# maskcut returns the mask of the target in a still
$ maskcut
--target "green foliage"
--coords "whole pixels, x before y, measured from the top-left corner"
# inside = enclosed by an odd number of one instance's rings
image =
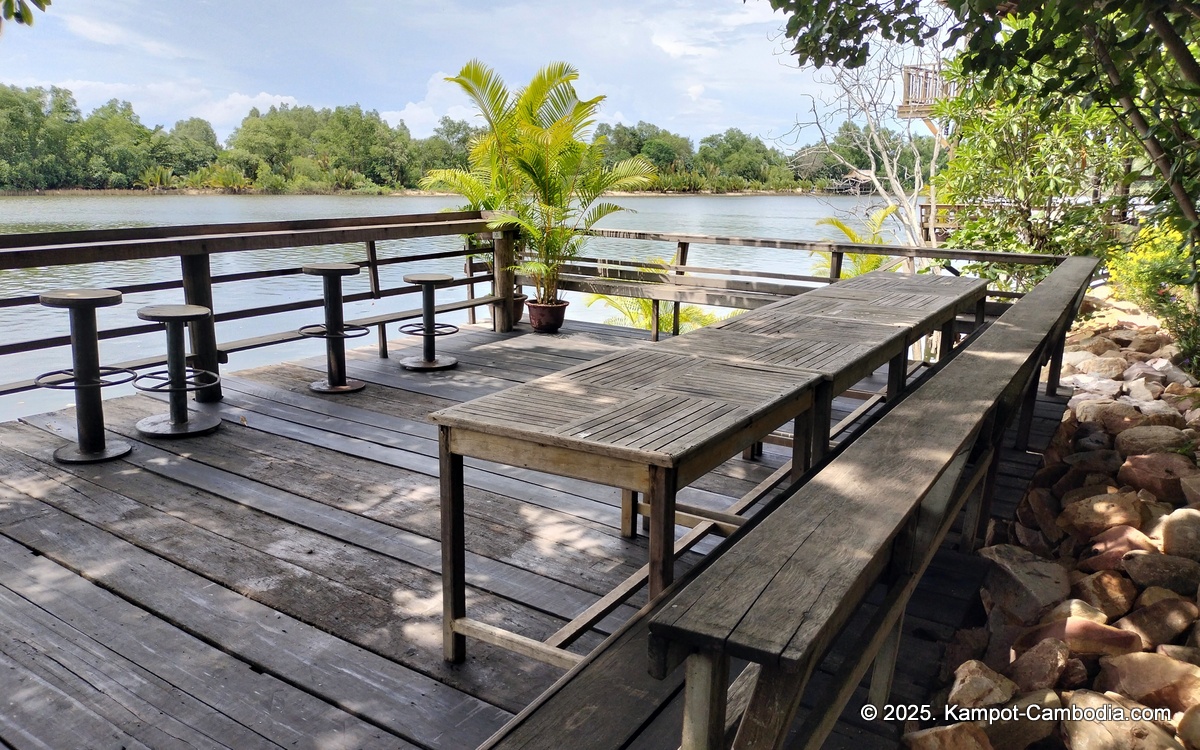
[[[1084,107],[1078,100],[1051,92],[1035,100],[1026,93],[1035,87],[1036,79],[1012,74],[995,77],[988,83],[976,77],[964,75],[958,65],[951,65],[950,79],[958,83],[959,95],[936,106],[939,116],[953,123],[957,139],[953,158],[939,176],[940,193],[948,203],[965,205],[955,213],[963,228],[949,236],[947,246],[1036,253],[1105,255],[1120,245],[1110,217],[1122,214],[1127,201],[1126,166],[1136,150],[1111,112],[1098,107]],[[1053,104],[1045,115],[1038,115],[1038,105]],[[1035,76],[1050,75],[1038,69]]]
[[[135,182],[135,186],[148,190],[155,191],[177,187],[179,179],[170,168],[160,165],[156,165],[147,168]]]
[[[1120,296],[1134,302],[1144,311],[1156,317],[1175,339],[1185,359],[1184,366],[1194,373],[1200,364],[1200,312],[1192,287],[1195,277],[1195,267],[1183,233],[1167,224],[1148,224],[1141,227],[1129,252],[1112,255],[1107,262],[1113,285]]]
[[[626,326],[650,331],[652,325],[653,304],[658,304],[660,324],[667,328],[672,315],[672,303],[667,301],[656,301],[644,298],[634,298],[608,295],[588,294],[585,300],[586,305],[590,307],[598,301],[613,310],[618,314],[603,321],[607,325]],[[721,315],[707,311],[697,305],[680,305],[680,333],[711,325],[723,319]]]
[[[599,199],[608,191],[649,187],[655,167],[643,157],[631,157],[610,166],[604,164],[605,138],[585,142],[604,96],[580,101],[573,85],[579,73],[567,63],[552,63],[539,70],[527,86],[512,92],[492,69],[473,59],[451,80],[470,97],[488,129],[473,139],[468,169],[442,171],[441,176],[447,186],[458,185],[470,188],[469,201],[484,195],[498,202],[495,227],[516,226],[529,257],[518,265],[516,270],[533,278],[537,301],[546,304],[557,302],[560,265],[576,255],[586,238],[585,232],[603,217],[625,209]],[[447,179],[457,174],[458,182]]]
[[[899,209],[894,203],[871,212],[864,222],[866,234],[862,233],[838,217],[825,217],[816,222],[818,226],[831,226],[839,230],[851,244],[886,244],[890,234],[884,232],[884,226],[888,218]],[[843,265],[841,271],[841,278],[850,278],[877,270],[883,266],[888,257],[884,255],[865,253],[846,253],[843,257]],[[815,253],[820,259],[813,266],[813,271],[818,275],[828,275],[831,270],[831,256],[827,253]]]
[[[1142,0],[1101,0],[1097,2],[1064,2],[1045,0],[1003,4],[973,0],[945,0],[954,17],[948,30],[950,41],[966,40],[962,59],[965,72],[979,74],[987,84],[1015,74],[1039,81],[1033,92],[1041,115],[1053,114],[1062,104],[1053,94],[1077,99],[1084,108],[1094,104],[1106,109],[1136,136],[1158,177],[1155,199],[1160,209],[1185,221],[1193,242],[1200,238],[1200,215],[1195,198],[1200,192],[1200,107],[1200,62],[1196,59],[1195,40],[1200,33],[1200,7],[1194,2],[1146,2]],[[920,44],[940,31],[928,23],[920,0],[853,0],[815,4],[801,0],[770,0],[772,6],[788,14],[786,35],[794,41],[794,51],[802,63],[863,65],[871,44],[881,39]],[[1003,33],[1003,23],[1021,24],[1014,33]]]
[[[51,5],[51,0],[0,0],[0,28],[2,28],[2,22],[10,20],[22,25],[33,25],[34,17],[31,6],[35,7],[44,12],[47,6]]]

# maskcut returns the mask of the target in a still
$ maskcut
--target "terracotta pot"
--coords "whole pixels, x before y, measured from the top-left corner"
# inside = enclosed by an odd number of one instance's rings
[[[519,294],[514,294],[511,307],[511,316],[513,324],[520,323],[523,319],[525,312],[525,305],[529,295]]]
[[[534,331],[544,333],[556,333],[564,323],[566,308],[570,302],[560,301],[550,304],[541,304],[531,300],[526,302],[529,312],[530,324]]]

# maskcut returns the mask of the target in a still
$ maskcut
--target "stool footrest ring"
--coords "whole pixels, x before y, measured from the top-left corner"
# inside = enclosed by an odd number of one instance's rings
[[[315,324],[302,327],[296,331],[298,334],[305,337],[327,339],[345,339],[361,337],[370,333],[370,329],[364,326],[347,324],[343,326],[343,330],[339,333],[331,332],[327,330],[325,324]]]
[[[411,323],[402,325],[397,329],[403,334],[422,336],[426,335],[439,336],[450,335],[458,332],[459,328],[455,325],[444,323],[434,323],[432,330],[427,330],[423,323]]]
[[[185,371],[185,377],[182,385],[177,387],[171,385],[168,370],[158,370],[138,376],[133,381],[134,388],[146,392],[164,393],[168,392],[195,391],[218,384],[221,380],[218,374],[211,371],[201,370],[188,367]]]
[[[128,368],[108,367],[100,367],[99,372],[99,379],[93,383],[76,383],[74,370],[70,369],[58,370],[44,373],[35,377],[34,384],[39,387],[60,390],[74,390],[90,388],[101,388],[129,383],[137,379],[138,375],[134,370]]]

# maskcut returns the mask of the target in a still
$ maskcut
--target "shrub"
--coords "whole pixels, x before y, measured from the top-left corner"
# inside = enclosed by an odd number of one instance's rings
[[[1200,361],[1200,314],[1193,287],[1195,279],[1191,258],[1183,234],[1174,228],[1163,225],[1145,225],[1140,230],[1130,250],[1124,253],[1112,253],[1107,262],[1113,285],[1119,296],[1135,303],[1146,312],[1159,318],[1164,328],[1175,338],[1184,358],[1183,366],[1194,374]]]

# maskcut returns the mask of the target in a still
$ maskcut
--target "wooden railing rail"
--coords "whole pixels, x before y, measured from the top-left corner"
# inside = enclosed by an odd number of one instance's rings
[[[861,679],[873,665],[869,703],[887,702],[898,648],[903,613],[909,597],[960,510],[967,505],[963,544],[970,548],[984,518],[1000,440],[1020,408],[1026,431],[1042,363],[1058,361],[1063,339],[1098,261],[1072,257],[1012,308],[939,373],[899,405],[686,586],[651,621],[651,670],[664,677],[686,660],[684,748],[724,748],[730,731],[736,727],[735,748],[781,748],[811,674],[873,585],[887,586],[886,599],[860,637],[800,733],[805,748],[819,748]],[[753,662],[728,693],[740,697],[730,706],[725,686],[731,657]]]
[[[266,279],[302,273],[300,268],[290,267],[212,276],[210,258],[212,254],[298,247],[355,244],[364,246],[366,259],[355,262],[366,269],[371,291],[345,296],[347,302],[386,298],[420,291],[411,285],[382,288],[378,270],[386,266],[478,254],[478,247],[392,257],[379,257],[378,241],[484,233],[491,234],[486,216],[478,212],[445,213],[268,222],[113,229],[0,235],[0,270],[9,270],[173,257],[180,258],[180,279],[116,286],[124,294],[183,288],[185,301],[213,309],[214,287],[231,282]],[[191,327],[193,357],[197,367],[215,372],[230,352],[297,339],[299,334],[289,331],[230,342],[217,342],[215,323],[319,307],[324,303],[319,297],[216,313],[206,324]],[[439,307],[444,311],[486,305],[507,309],[512,293],[512,282],[493,288],[493,294]],[[0,357],[65,345],[70,337],[53,336],[0,345]],[[379,327],[380,356],[387,356],[383,324],[419,316],[420,312],[414,309],[357,321]],[[136,325],[99,331],[100,339],[110,339],[156,331],[156,325]],[[27,294],[0,300],[0,309],[37,305],[39,289]],[[0,396],[33,388],[32,380],[0,384]],[[496,281],[492,273],[454,281],[449,287]],[[199,401],[215,401],[221,398],[219,384],[197,392]],[[153,357],[117,365],[137,368],[161,365],[165,358]],[[501,331],[512,328],[509,314],[493,314]]]

